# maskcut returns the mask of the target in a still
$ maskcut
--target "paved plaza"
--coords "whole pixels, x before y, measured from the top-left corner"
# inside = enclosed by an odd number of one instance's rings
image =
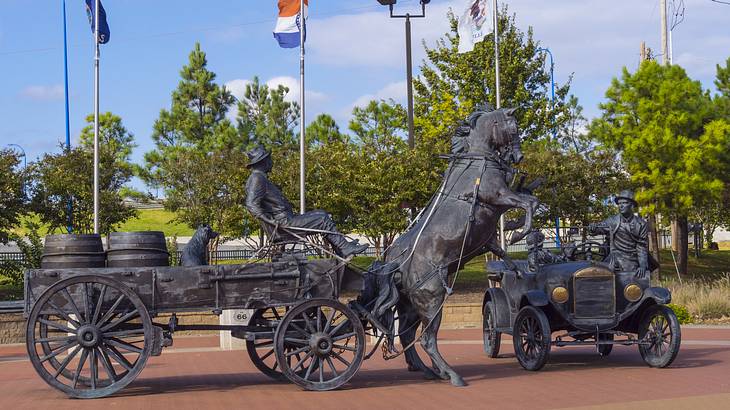
[[[670,369],[652,369],[645,366],[635,347],[616,346],[610,357],[601,358],[590,348],[555,348],[547,366],[540,372],[527,372],[519,366],[512,353],[511,340],[506,340],[499,359],[488,359],[482,351],[480,330],[442,330],[440,344],[442,353],[470,385],[464,388],[455,388],[444,382],[422,380],[420,374],[406,371],[403,360],[384,361],[379,355],[365,362],[356,376],[343,389],[327,392],[306,392],[291,384],[273,382],[254,368],[244,351],[220,351],[217,336],[193,336],[176,338],[174,347],[165,351],[161,357],[152,357],[136,381],[115,396],[94,400],[73,400],[50,388],[37,376],[25,355],[23,345],[0,346],[0,408],[5,409],[146,409],[283,409],[290,408],[313,409],[392,409],[419,408],[425,409],[490,408],[565,408],[585,406],[620,408],[689,408],[693,409],[730,408],[730,328],[683,328],[683,349]]]

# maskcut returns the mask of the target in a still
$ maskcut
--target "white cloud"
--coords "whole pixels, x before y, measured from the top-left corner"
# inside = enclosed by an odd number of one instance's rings
[[[252,82],[250,80],[240,79],[237,79],[227,82],[224,84],[227,90],[231,92],[236,99],[240,100],[244,97],[245,93],[246,86]]]
[[[388,84],[379,90],[374,94],[368,94],[360,96],[353,102],[349,108],[348,113],[351,112],[353,107],[363,107],[373,100],[387,100],[392,99],[398,102],[404,103],[407,97],[407,85],[405,81]]]
[[[21,97],[34,101],[52,101],[61,100],[64,96],[64,89],[62,85],[58,84],[59,85],[52,85],[48,86],[40,85],[33,85],[25,87],[20,93]]]
[[[299,80],[293,77],[287,76],[277,76],[266,81],[265,84],[271,89],[277,88],[280,84],[290,89],[283,99],[288,102],[298,102],[300,94]],[[235,79],[225,83],[225,87],[231,92],[236,99],[241,100],[244,98],[246,86],[252,83],[252,80],[242,79]],[[328,100],[328,96],[324,93],[313,90],[305,90],[306,104],[318,103]],[[231,120],[235,120],[237,113],[235,105],[229,112],[228,116]]]

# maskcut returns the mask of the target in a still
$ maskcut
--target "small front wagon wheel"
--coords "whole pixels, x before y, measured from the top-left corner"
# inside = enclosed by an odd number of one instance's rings
[[[513,329],[513,343],[516,356],[520,364],[524,369],[532,371],[540,370],[546,363],[549,355],[551,344],[551,331],[548,319],[542,310],[531,306],[526,306],[520,310],[515,321]]]
[[[30,360],[36,371],[48,384],[72,397],[81,398],[96,398],[111,395],[127,385],[140,373],[151,353],[153,333],[152,322],[146,309],[140,298],[124,285],[111,278],[90,275],[72,277],[58,282],[42,293],[29,315],[26,336],[26,344]]]
[[[651,367],[662,368],[669,366],[677,356],[680,347],[681,339],[681,332],[678,320],[675,314],[669,307],[662,305],[655,305],[648,308],[642,316],[639,328],[639,351],[644,361]]]
[[[359,369],[365,354],[365,333],[360,319],[352,309],[334,300],[326,299],[310,299],[296,306],[289,311],[277,329],[274,341],[278,366],[287,378],[294,383],[308,390],[324,391],[338,388],[350,380]]]

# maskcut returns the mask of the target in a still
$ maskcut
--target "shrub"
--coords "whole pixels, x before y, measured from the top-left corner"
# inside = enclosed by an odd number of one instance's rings
[[[688,309],[684,306],[675,304],[669,304],[668,307],[672,309],[677,317],[680,324],[687,324],[692,322],[692,318],[690,314]]]
[[[670,282],[665,284],[672,292],[672,299],[675,304],[686,308],[692,317],[702,320],[713,319],[720,319],[726,317],[730,317],[730,274],[726,274],[722,277],[715,280],[698,280],[684,283]]]

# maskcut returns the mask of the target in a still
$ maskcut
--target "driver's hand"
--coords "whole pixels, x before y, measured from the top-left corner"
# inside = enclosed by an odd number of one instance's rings
[[[637,277],[640,279],[644,279],[648,273],[646,268],[640,267],[639,267],[636,272]]]

